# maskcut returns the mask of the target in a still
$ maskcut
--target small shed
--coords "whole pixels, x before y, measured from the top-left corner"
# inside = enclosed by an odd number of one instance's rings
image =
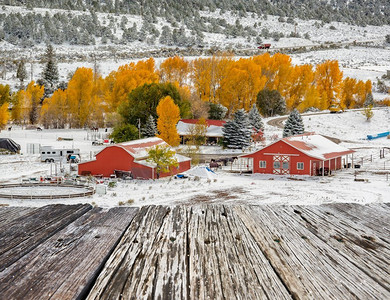
[[[96,156],[94,160],[89,161],[78,164],[78,175],[84,175],[88,174],[93,175],[101,175],[105,177],[109,177],[119,171],[126,172],[131,172],[132,178],[152,179],[157,178],[156,165],[147,161],[149,149],[158,146],[169,146],[166,142],[159,138],[153,137],[108,146],[95,155]],[[176,154],[176,158],[179,164],[178,168],[172,168],[170,172],[166,173],[161,173],[159,177],[164,177],[169,176],[186,171],[191,168],[191,159],[182,155]]]
[[[206,134],[207,143],[211,144],[218,143],[218,140],[223,137],[223,134],[222,129],[227,121],[219,120],[206,120],[207,130],[205,136]],[[183,144],[184,144],[187,137],[190,135],[191,131],[191,127],[193,127],[197,124],[199,120],[197,119],[181,119],[176,126],[178,132],[181,138],[182,145]]]
[[[343,147],[320,135],[312,133],[305,134],[288,137],[281,139],[267,146],[262,149],[252,153],[240,156],[239,158],[246,158],[252,160],[253,169],[253,173],[273,174],[312,175],[323,175],[342,168],[344,166],[348,166],[348,156],[353,154],[355,151]]]

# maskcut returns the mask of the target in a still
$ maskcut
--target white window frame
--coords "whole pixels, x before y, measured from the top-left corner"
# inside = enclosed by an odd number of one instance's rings
[[[304,170],[304,162],[297,162],[297,170]],[[302,168],[298,167],[301,165],[299,164],[302,164]]]
[[[262,160],[260,161],[259,162],[259,168],[263,169],[266,168],[266,161]],[[262,163],[264,163],[264,166],[262,166]]]

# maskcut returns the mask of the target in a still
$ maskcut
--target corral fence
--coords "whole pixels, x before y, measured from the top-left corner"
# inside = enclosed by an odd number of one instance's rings
[[[55,199],[74,198],[91,196],[95,193],[95,189],[91,186],[79,185],[67,184],[33,183],[19,183],[17,184],[6,184],[0,185],[0,198],[13,199],[31,199],[29,200],[38,199]],[[76,189],[75,193],[54,194],[46,195],[35,195],[33,194],[25,195],[9,193],[3,193],[1,189],[7,188],[30,187],[41,187],[43,186],[51,187],[72,188]],[[78,192],[77,189],[83,189],[83,192]]]

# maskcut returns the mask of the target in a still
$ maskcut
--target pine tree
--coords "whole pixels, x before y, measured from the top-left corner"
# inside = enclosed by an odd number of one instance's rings
[[[365,101],[363,105],[363,107],[367,107],[372,106],[370,107],[374,106],[374,101],[373,96],[371,92],[367,93]]]
[[[254,132],[256,133],[261,130],[262,132],[264,129],[264,125],[262,121],[261,116],[257,108],[256,104],[253,104],[252,109],[249,111],[248,116],[249,123],[253,129]]]
[[[251,136],[251,128],[249,123],[248,118],[244,110],[245,109],[241,109],[236,111],[234,115],[234,119],[227,122],[222,130],[223,131],[224,139],[225,146],[229,148],[240,149],[250,146]]]
[[[58,82],[59,78],[58,68],[55,61],[55,53],[53,47],[49,44],[47,47],[45,55],[46,63],[46,65],[44,69],[43,76],[44,81],[48,84],[48,87],[53,88],[57,82]]]
[[[304,126],[302,118],[297,109],[294,109],[290,114],[285,124],[285,126],[283,132],[283,137],[287,137],[304,133]]]
[[[141,133],[146,137],[154,137],[158,134],[155,121],[152,115],[148,115],[150,116],[147,118],[145,126],[141,129]]]
[[[25,65],[25,61],[23,59],[19,62],[18,66],[16,76],[19,80],[20,82],[20,88],[23,89],[24,87],[24,80],[27,79],[27,71]]]

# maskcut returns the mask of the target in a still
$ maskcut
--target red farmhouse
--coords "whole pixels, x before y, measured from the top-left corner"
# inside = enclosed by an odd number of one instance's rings
[[[346,155],[346,161],[343,163],[346,164],[348,159],[348,155],[354,152],[337,144],[322,136],[312,133],[298,135],[285,138],[271,144],[260,150],[250,154],[240,156],[240,158],[247,158],[253,160],[253,173],[276,174],[314,175],[321,175],[328,171],[338,170],[342,168],[342,157]]]
[[[89,174],[94,175],[101,175],[105,177],[108,177],[118,171],[122,171],[131,172],[133,178],[153,179],[157,178],[156,165],[145,160],[148,158],[148,150],[153,147],[158,146],[169,146],[162,139],[156,137],[150,138],[132,141],[108,146],[96,154],[96,158],[94,160],[78,164],[78,175],[85,175]],[[161,173],[159,177],[165,177],[189,170],[191,166],[191,159],[178,154],[175,155],[179,163],[178,168],[174,168],[168,173]]]

